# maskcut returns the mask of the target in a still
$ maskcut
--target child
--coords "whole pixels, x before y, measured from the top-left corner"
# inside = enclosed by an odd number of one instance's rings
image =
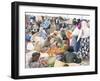
[[[34,68],[47,67],[48,66],[47,63],[47,58],[43,57],[40,58],[40,53],[36,52],[35,51],[32,55],[32,56],[29,62],[29,66],[30,68]]]
[[[29,62],[29,67],[31,68],[35,68],[40,66],[39,62],[38,62],[40,55],[41,54],[37,52],[33,52],[35,53],[32,53],[32,56]]]

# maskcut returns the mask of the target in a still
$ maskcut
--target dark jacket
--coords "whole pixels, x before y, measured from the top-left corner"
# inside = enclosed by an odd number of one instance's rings
[[[64,55],[63,59],[64,57],[64,62],[67,63],[80,63],[81,61],[81,59],[77,57],[77,55],[75,53],[71,52],[66,52],[65,51]]]

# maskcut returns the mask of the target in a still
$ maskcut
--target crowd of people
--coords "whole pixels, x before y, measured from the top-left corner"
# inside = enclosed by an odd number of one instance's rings
[[[31,68],[48,67],[55,67],[66,66],[85,65],[89,65],[90,53],[89,54],[90,50],[89,44],[90,38],[90,34],[89,30],[90,26],[89,24],[90,24],[88,19],[70,18],[68,18],[60,16],[56,17],[48,16],[39,16],[29,15],[25,15],[25,55],[26,59],[25,60],[26,68]]]

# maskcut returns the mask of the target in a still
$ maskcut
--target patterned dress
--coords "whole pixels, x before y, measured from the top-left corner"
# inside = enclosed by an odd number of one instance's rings
[[[90,48],[90,43],[89,42],[90,38],[88,37],[84,38],[81,38],[80,41],[80,47],[78,53],[79,56],[84,60],[88,60],[90,55],[89,56]]]

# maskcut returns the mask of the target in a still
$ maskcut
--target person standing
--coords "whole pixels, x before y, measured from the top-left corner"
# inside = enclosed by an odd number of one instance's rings
[[[85,60],[89,60],[89,53],[90,49],[89,51],[90,47],[89,43],[90,39],[90,31],[87,20],[82,20],[81,22],[81,26],[77,40],[77,43],[80,39],[80,47],[78,53],[79,57],[80,55],[82,59]]]

